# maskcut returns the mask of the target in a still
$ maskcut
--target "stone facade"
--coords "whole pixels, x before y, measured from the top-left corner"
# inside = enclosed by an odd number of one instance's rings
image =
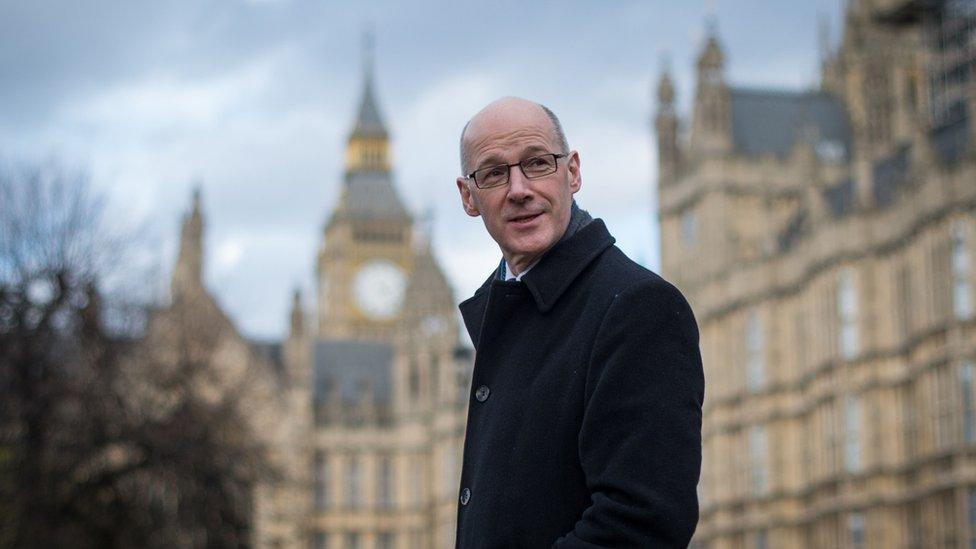
[[[147,340],[157,350],[175,346],[172,334],[189,332],[194,337],[213,332],[205,347],[218,350],[203,358],[215,374],[214,393],[237,390],[252,432],[267,448],[278,475],[254,488],[254,546],[259,547],[379,549],[453,548],[454,544],[457,494],[470,374],[473,362],[470,350],[460,345],[455,298],[434,256],[428,238],[397,195],[389,155],[389,138],[374,96],[372,71],[367,67],[361,105],[347,145],[345,174],[338,201],[325,225],[316,266],[317,285],[316,312],[305,311],[299,291],[293,294],[288,337],[281,343],[251,343],[242,337],[202,284],[204,222],[197,193],[191,213],[184,219],[179,258],[172,279],[173,304],[151,321]]]
[[[822,88],[798,92],[740,88],[726,82],[724,53],[713,28],[698,60],[694,109],[687,134],[673,104],[676,93],[668,73],[660,78],[655,124],[659,159],[659,208],[663,273],[687,295],[699,321],[706,378],[700,523],[693,544],[710,548],[823,547],[969,547],[976,543],[976,111],[976,5],[974,1],[854,0],[847,7],[842,44],[824,59]]]

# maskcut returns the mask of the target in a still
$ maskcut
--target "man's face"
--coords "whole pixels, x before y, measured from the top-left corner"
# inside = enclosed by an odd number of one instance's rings
[[[569,222],[572,195],[581,187],[578,152],[572,150],[568,156],[557,160],[557,170],[553,174],[534,179],[527,179],[517,165],[511,168],[508,184],[486,189],[478,189],[472,180],[459,177],[457,183],[465,212],[472,216],[481,216],[488,232],[498,244],[507,262],[515,272],[521,272],[561,238]],[[467,172],[494,165],[515,163],[532,156],[549,153],[561,153],[551,121],[539,106],[526,100],[502,100],[491,105],[472,119],[465,134],[464,142],[468,160]]]

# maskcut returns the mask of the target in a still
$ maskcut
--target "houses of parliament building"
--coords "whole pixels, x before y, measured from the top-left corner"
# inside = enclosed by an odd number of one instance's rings
[[[801,92],[736,87],[725,80],[725,55],[714,27],[698,57],[693,109],[686,133],[675,109],[675,88],[668,73],[659,78],[655,124],[659,160],[659,203],[663,274],[687,295],[699,322],[707,389],[703,417],[703,467],[699,490],[701,515],[693,546],[713,549],[818,548],[976,548],[976,168],[976,3],[972,0],[852,0],[847,4],[842,39],[835,51],[824,51],[820,87]]]
[[[849,0],[840,45],[824,54],[820,87],[798,92],[732,86],[725,77],[725,54],[714,25],[698,58],[693,110],[686,123],[676,110],[676,91],[669,73],[660,75],[654,124],[659,160],[658,198],[663,274],[687,295],[699,322],[706,381],[699,525],[692,544],[708,549],[976,547],[976,0]],[[146,336],[155,349],[175,348],[183,340],[202,341],[189,349],[213,370],[212,396],[235,390],[245,416],[279,472],[253,489],[253,546],[278,548],[416,549],[453,547],[464,423],[470,391],[471,351],[460,344],[454,296],[424,234],[398,195],[393,176],[388,130],[377,106],[371,69],[366,67],[360,105],[348,138],[340,196],[324,223],[316,263],[315,311],[306,311],[296,290],[286,340],[271,345],[249,341],[238,332],[202,283],[204,214],[199,193],[183,222],[179,254],[172,276],[171,303],[151,318]]]

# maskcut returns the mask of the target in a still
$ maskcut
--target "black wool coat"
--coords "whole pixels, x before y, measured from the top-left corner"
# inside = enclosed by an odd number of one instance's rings
[[[698,522],[697,486],[701,461],[701,412],[704,384],[696,323],[688,303],[674,286],[627,258],[616,246],[603,221],[596,219],[550,249],[520,281],[503,281],[494,276],[459,306],[476,351],[469,406],[458,507],[457,548],[547,547],[574,548],[615,547],[686,547]]]

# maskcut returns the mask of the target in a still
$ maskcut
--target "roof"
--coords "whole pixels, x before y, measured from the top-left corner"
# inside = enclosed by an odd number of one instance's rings
[[[402,220],[412,220],[411,216],[401,200],[393,183],[391,173],[387,171],[365,171],[357,170],[347,172],[345,178],[345,188],[343,192],[341,208],[344,214],[358,218]]]
[[[743,89],[732,88],[731,93],[733,147],[739,152],[750,155],[773,154],[783,157],[789,153],[797,139],[806,134],[816,138],[815,148],[822,157],[834,160],[844,160],[850,158],[851,144],[851,130],[843,103],[827,93],[818,91],[795,92]]]
[[[375,342],[337,340],[315,342],[313,363],[314,397],[316,403],[324,403],[329,397],[331,387],[337,386],[339,395],[343,403],[352,404],[358,400],[363,386],[367,385],[371,387],[374,400],[378,403],[384,404],[392,401],[391,376],[393,349],[388,343]]]
[[[948,163],[954,163],[960,160],[964,154],[972,136],[969,135],[969,121],[967,117],[962,116],[956,118],[951,122],[936,128],[932,130],[931,135],[932,145],[940,159]]]
[[[413,267],[404,295],[404,311],[403,320],[408,326],[423,328],[427,314],[443,311],[454,311],[455,303],[449,282],[432,254],[429,243],[425,243],[415,256]]]
[[[897,148],[894,153],[875,162],[873,166],[873,198],[876,205],[885,206],[892,203],[897,197],[900,190],[909,183],[909,171],[911,146],[906,144]]]
[[[372,74],[367,73],[365,79],[362,97],[358,112],[357,118],[353,129],[352,136],[357,137],[387,137],[388,133],[378,108],[373,90],[373,79]]]

